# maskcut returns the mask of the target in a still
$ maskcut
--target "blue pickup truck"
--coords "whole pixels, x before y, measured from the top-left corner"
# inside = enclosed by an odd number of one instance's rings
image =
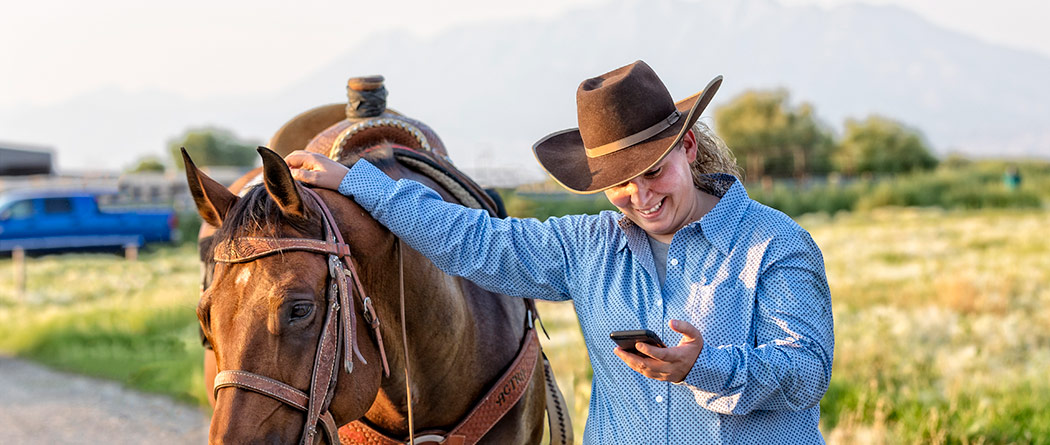
[[[9,192],[0,195],[0,252],[9,252],[19,247],[27,251],[57,251],[81,249],[141,246],[146,243],[175,241],[177,237],[177,216],[171,208],[150,208],[100,209],[98,195],[85,191],[22,190]]]

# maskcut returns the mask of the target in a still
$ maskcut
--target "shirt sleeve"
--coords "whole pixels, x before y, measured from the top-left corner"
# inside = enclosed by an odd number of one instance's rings
[[[743,415],[755,410],[803,410],[815,406],[823,396],[830,382],[834,344],[831,302],[821,253],[809,234],[802,231],[801,236],[771,252],[774,259],[760,276],[756,288],[755,345],[715,345],[705,344],[694,366],[681,384],[690,388],[701,406],[721,414]]]
[[[575,236],[574,217],[552,218],[543,223],[535,219],[493,218],[486,211],[446,202],[434,191],[418,182],[406,179],[394,180],[366,160],[360,160],[351,167],[338,188],[340,193],[351,197],[377,220],[405,242],[431,260],[445,273],[466,278],[487,289],[507,295],[550,300],[564,300],[569,298],[568,283],[569,265],[566,236]]]

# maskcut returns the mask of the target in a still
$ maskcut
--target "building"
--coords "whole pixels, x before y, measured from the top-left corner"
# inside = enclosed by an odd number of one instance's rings
[[[0,176],[50,175],[53,170],[52,154],[50,148],[23,144],[18,144],[0,141]]]

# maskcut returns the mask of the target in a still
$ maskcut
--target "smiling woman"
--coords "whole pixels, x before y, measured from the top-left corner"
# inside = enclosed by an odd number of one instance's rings
[[[604,191],[610,202],[642,229],[651,237],[665,244],[670,244],[675,233],[693,221],[698,221],[718,203],[718,197],[702,191],[694,187],[692,172],[690,167],[696,159],[698,150],[694,133],[690,130],[678,145],[658,164],[644,173],[626,182],[609,188]]]
[[[447,273],[462,276],[487,289],[511,295],[552,300],[573,300],[594,372],[584,443],[720,443],[724,438],[747,437],[762,443],[821,444],[818,404],[829,384],[834,343],[829,292],[820,251],[806,232],[781,213],[750,200],[740,181],[726,172],[703,176],[695,185],[691,166],[702,149],[704,161],[727,154],[718,144],[699,146],[693,126],[722,83],[719,75],[701,92],[675,103],[654,70],[640,61],[583,81],[577,92],[579,128],[552,133],[534,145],[535,156],[556,181],[578,194],[603,192],[622,212],[567,216],[546,220],[499,218],[443,201],[430,188],[406,179],[395,180],[366,160],[358,160],[350,169],[316,153],[294,152],[286,158],[296,178],[349,195],[376,220]],[[672,347],[636,344],[637,355],[614,346],[608,337],[613,330],[651,330]]]

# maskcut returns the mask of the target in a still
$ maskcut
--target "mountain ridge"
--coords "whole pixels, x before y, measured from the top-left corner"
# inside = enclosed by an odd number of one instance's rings
[[[129,151],[163,155],[163,143],[187,127],[208,124],[230,128],[240,135],[263,141],[293,115],[318,105],[342,101],[346,77],[378,73],[386,76],[391,107],[430,124],[442,136],[455,161],[465,167],[527,166],[537,172],[529,146],[549,132],[575,126],[575,90],[579,80],[643,58],[661,75],[676,100],[697,92],[716,74],[726,75],[723,87],[705,115],[746,89],[787,87],[794,102],[809,101],[829,126],[840,131],[843,119],[878,113],[921,129],[939,154],[955,151],[974,156],[1050,156],[1050,90],[1041,83],[1050,76],[1050,58],[1029,51],[1004,47],[937,26],[900,7],[854,4],[823,8],[815,6],[784,6],[770,0],[704,2],[625,0],[571,10],[557,17],[477,23],[443,31],[427,39],[396,30],[369,36],[314,71],[270,94],[191,101],[161,92],[88,94],[53,106],[24,110],[0,110],[0,134],[5,139],[26,139],[4,133],[4,126],[25,130],[17,133],[55,134],[61,166],[101,162],[112,167],[130,164]],[[89,115],[102,117],[96,122],[82,119]]]

